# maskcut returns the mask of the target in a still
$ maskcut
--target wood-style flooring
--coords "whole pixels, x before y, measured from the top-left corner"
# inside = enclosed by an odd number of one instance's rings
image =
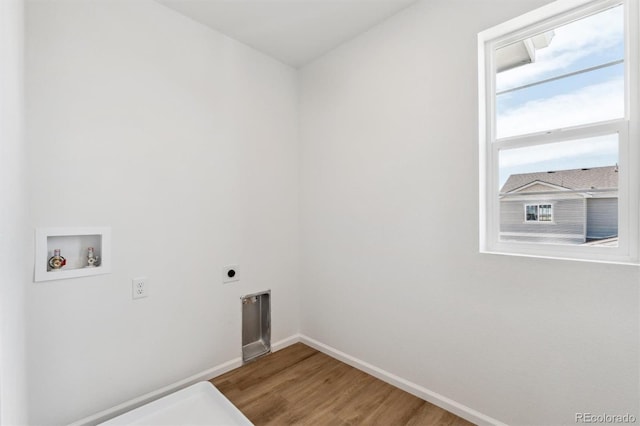
[[[214,385],[257,426],[266,425],[324,425],[339,426],[346,425],[417,426],[442,425],[468,426],[472,423],[324,354],[301,343],[297,343],[211,380]]]

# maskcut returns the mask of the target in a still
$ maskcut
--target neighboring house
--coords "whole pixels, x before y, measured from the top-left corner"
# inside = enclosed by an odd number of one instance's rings
[[[618,170],[617,166],[516,174],[509,177],[500,191],[500,239],[505,241],[540,242],[574,244],[579,244],[618,237]]]

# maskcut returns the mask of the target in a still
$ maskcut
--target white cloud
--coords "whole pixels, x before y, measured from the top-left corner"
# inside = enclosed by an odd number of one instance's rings
[[[607,82],[589,86],[571,93],[528,102],[520,106],[506,111],[497,117],[497,136],[500,138],[562,128],[624,117],[624,82],[621,77]]]
[[[565,142],[514,149],[501,151],[499,161],[501,169],[520,167],[533,164],[537,164],[549,162],[556,162],[571,159],[597,156],[604,157],[617,157],[617,150],[618,144],[617,135],[614,134]]]
[[[623,38],[623,8],[619,6],[581,20],[573,22],[562,27],[555,29],[555,35],[549,47],[541,49],[536,52],[536,62],[500,73],[496,77],[496,84],[499,91],[547,78],[550,74],[557,75],[568,69],[571,65],[584,58],[607,51],[619,43]]]

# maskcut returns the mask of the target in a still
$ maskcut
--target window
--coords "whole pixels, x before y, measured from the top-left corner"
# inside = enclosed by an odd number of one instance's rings
[[[525,222],[552,222],[552,204],[530,205],[526,204],[525,207]]]
[[[639,170],[638,127],[638,1],[628,0],[578,1],[559,0],[544,7],[479,34],[480,187],[481,251],[486,252],[633,263],[637,263]]]

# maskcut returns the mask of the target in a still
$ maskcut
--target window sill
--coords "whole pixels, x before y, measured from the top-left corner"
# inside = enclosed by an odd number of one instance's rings
[[[626,266],[640,266],[640,262],[637,260],[621,260],[597,258],[592,259],[581,257],[574,257],[558,255],[546,255],[534,253],[527,253],[505,252],[497,250],[486,250],[482,249],[478,251],[482,255],[495,255],[499,256],[522,257],[538,259],[545,259],[561,261],[586,262]]]

